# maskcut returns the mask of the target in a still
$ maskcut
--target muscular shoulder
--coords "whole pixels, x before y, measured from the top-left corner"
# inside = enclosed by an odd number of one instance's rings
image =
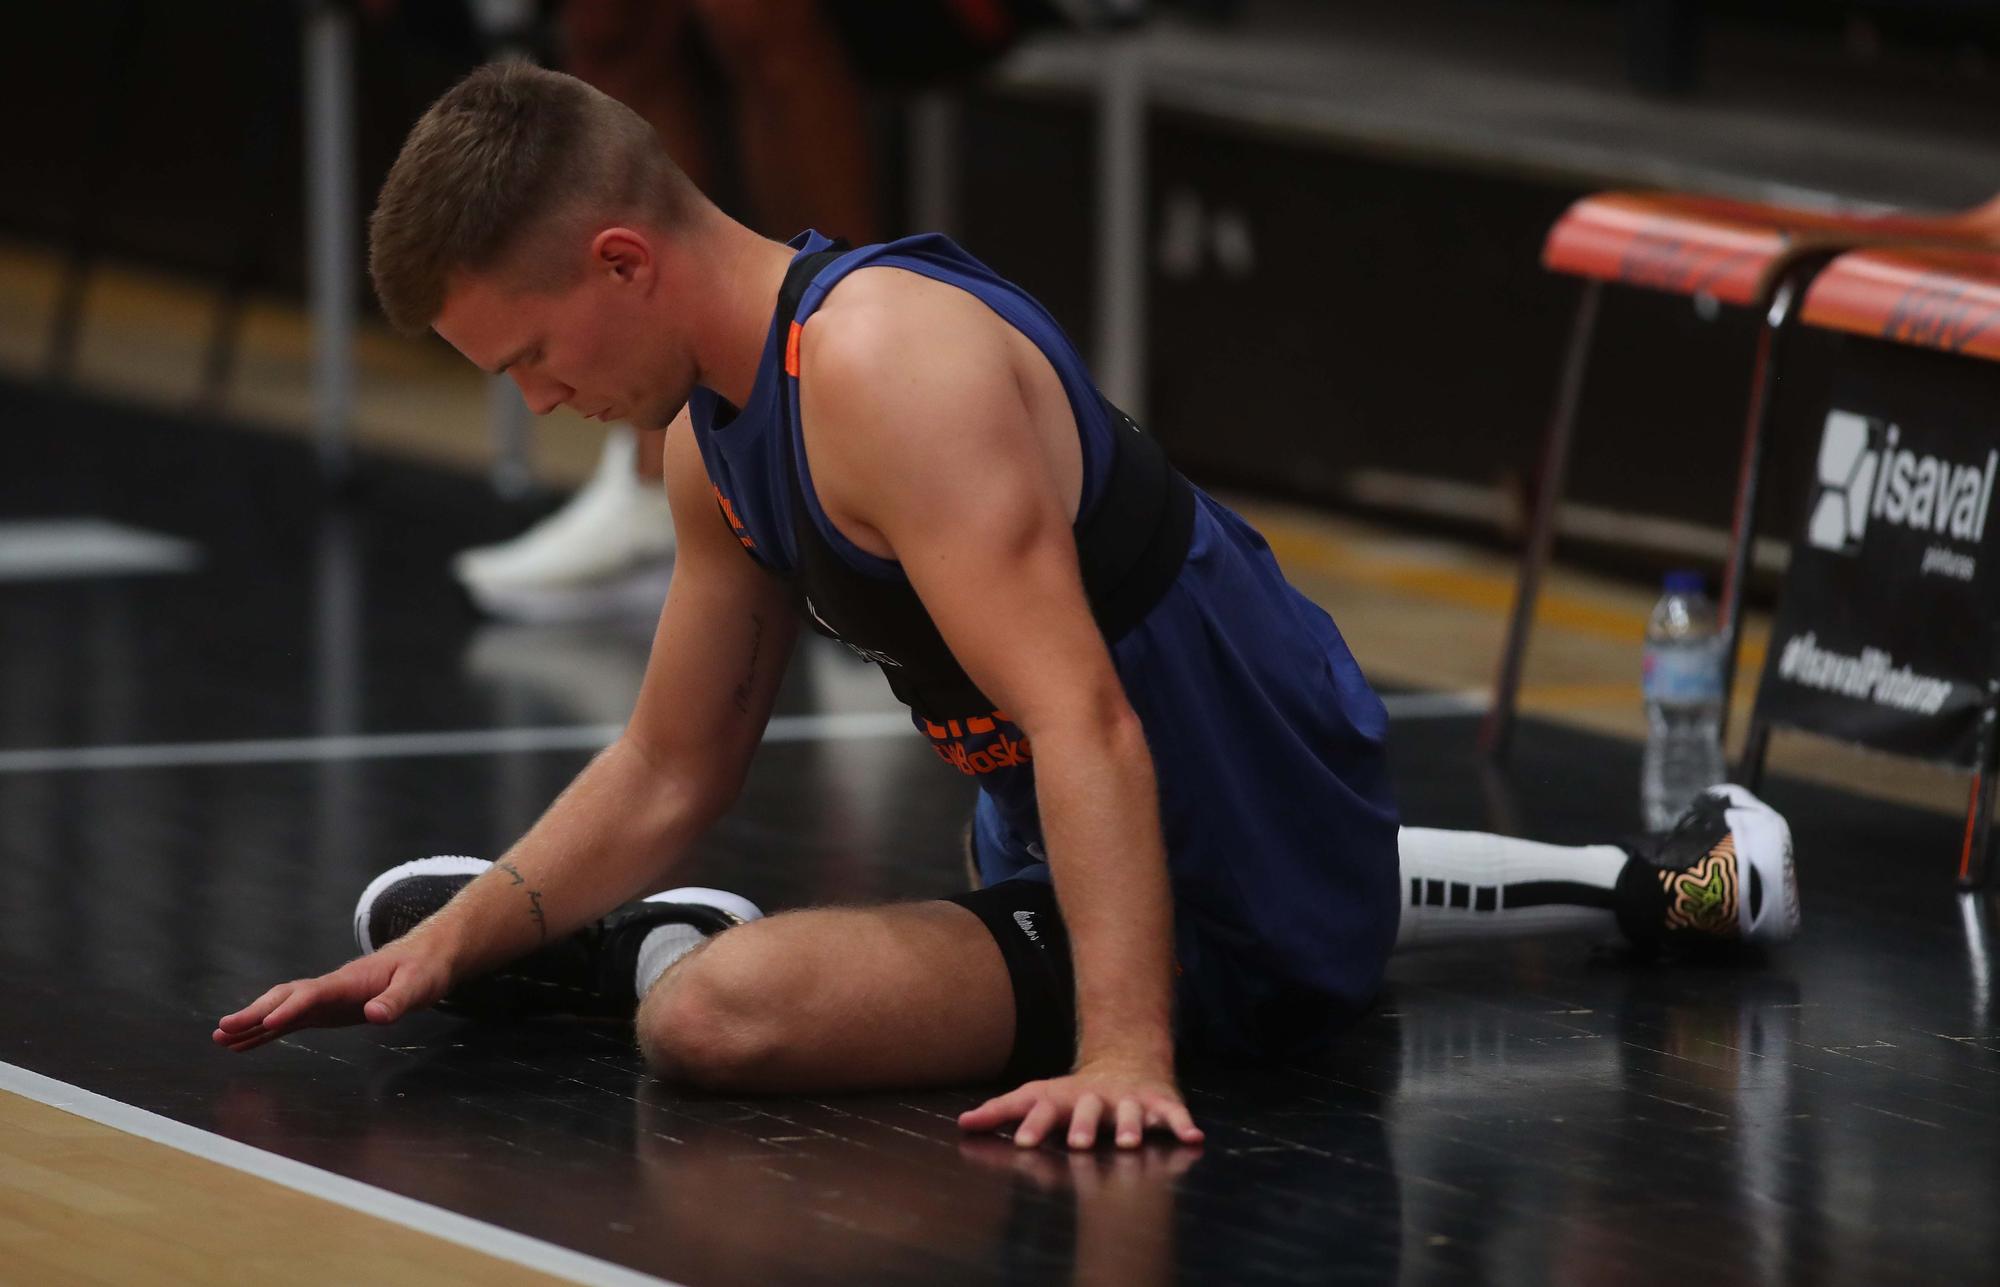
[[[968,292],[903,269],[877,266],[859,269],[842,280],[803,328],[800,347],[801,390],[810,390],[837,415],[848,399],[921,388],[931,397],[950,392],[954,383],[977,390],[994,377],[1012,378],[1009,327],[988,308]]]
[[[922,506],[956,504],[964,492],[1037,460],[1008,327],[981,302],[962,291],[900,269],[860,269],[841,284],[802,329],[799,366],[802,426],[820,500],[850,535],[873,538],[883,508],[906,502]]]

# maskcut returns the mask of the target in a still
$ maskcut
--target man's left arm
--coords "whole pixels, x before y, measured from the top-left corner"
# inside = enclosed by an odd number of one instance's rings
[[[1072,1147],[1089,1147],[1106,1124],[1123,1147],[1136,1147],[1147,1127],[1165,1127],[1190,1144],[1201,1139],[1174,1085],[1172,1024],[1172,914],[1153,762],[1082,587],[1069,514],[1042,451],[996,320],[968,299],[981,316],[943,304],[881,312],[817,317],[801,343],[803,418],[816,487],[827,508],[874,529],[889,544],[952,652],[974,682],[1021,726],[1032,748],[1044,840],[1072,946],[1079,1018],[1077,1065],[1069,1076],[1031,1083],[963,1115],[964,1128],[985,1131],[1018,1120],[1015,1142],[1030,1147],[1065,1126]]]

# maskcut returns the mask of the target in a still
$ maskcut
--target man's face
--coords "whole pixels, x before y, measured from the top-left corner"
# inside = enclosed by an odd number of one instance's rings
[[[685,347],[645,305],[660,281],[650,259],[636,264],[614,252],[607,259],[595,244],[588,270],[572,284],[550,290],[523,289],[497,274],[460,274],[453,280],[433,329],[477,366],[513,377],[534,414],[544,415],[565,404],[586,417],[610,421],[626,420],[641,428],[664,428],[684,407],[695,382],[694,365]]]

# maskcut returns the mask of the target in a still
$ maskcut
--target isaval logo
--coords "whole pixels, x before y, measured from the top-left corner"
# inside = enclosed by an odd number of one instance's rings
[[[1860,550],[1871,520],[1975,545],[1982,541],[1996,476],[2000,469],[2000,449],[1989,450],[1982,465],[1957,462],[1902,446],[1902,430],[1891,422],[1835,409],[1828,414],[1821,441],[1807,533],[1811,546],[1852,556]]]

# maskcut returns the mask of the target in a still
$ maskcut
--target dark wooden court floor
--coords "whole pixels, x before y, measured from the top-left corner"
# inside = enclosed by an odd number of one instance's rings
[[[436,1205],[690,1285],[804,1282],[1989,1282],[2000,1259],[2000,1038],[1994,1034],[1987,903],[1953,893],[1954,822],[1779,780],[1769,793],[1797,830],[1806,934],[1768,957],[1650,964],[1577,940],[1448,951],[1397,961],[1388,995],[1335,1054],[1307,1067],[1185,1069],[1190,1103],[1210,1133],[1205,1151],[1075,1157],[960,1136],[952,1120],[980,1091],[740,1101],[680,1093],[648,1080],[622,1029],[555,1022],[493,1030],[426,1014],[389,1029],[316,1032],[239,1059],[210,1048],[211,1020],[273,982],[344,960],[353,895],[380,866],[427,852],[495,853],[585,761],[587,749],[456,750],[420,742],[334,740],[501,728],[588,728],[620,720],[644,655],[644,634],[481,627],[453,600],[442,566],[450,551],[518,523],[471,480],[376,462],[346,507],[325,507],[302,445],[0,385],[0,521],[89,514],[198,543],[206,561],[191,574],[0,582],[0,861],[7,909],[0,953],[0,1059]],[[700,848],[688,878],[740,890],[770,906],[939,894],[956,886],[953,837],[971,796],[913,737],[843,736],[767,745],[740,806]],[[1633,823],[1637,748],[1538,724],[1504,781],[1476,772],[1469,717],[1404,722],[1394,746],[1406,821],[1584,841],[1615,837]],[[783,713],[886,704],[836,651],[795,666]],[[152,761],[117,748],[188,745]],[[98,760],[25,754],[100,747]]]

